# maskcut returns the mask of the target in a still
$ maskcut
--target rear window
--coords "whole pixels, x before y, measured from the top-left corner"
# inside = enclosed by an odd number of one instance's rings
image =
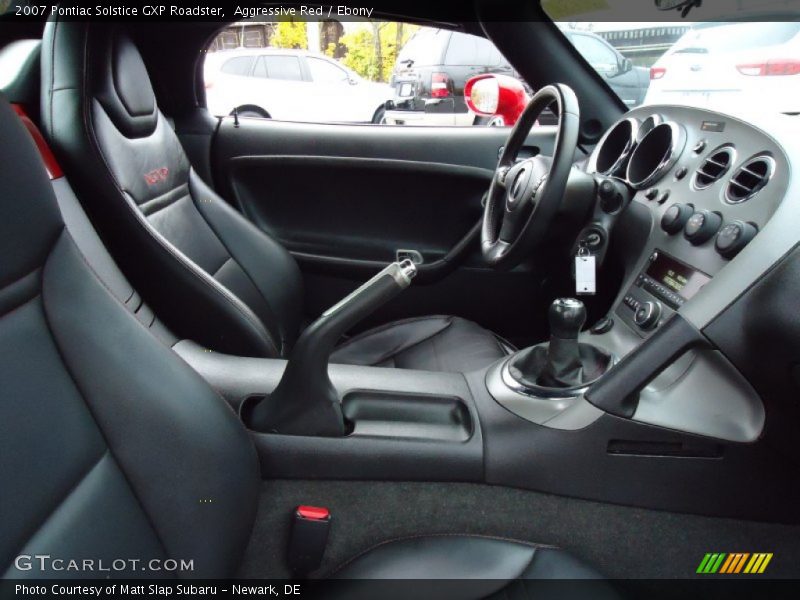
[[[223,65],[221,69],[222,72],[227,74],[245,76],[249,74],[255,57],[249,56],[244,57],[238,57],[227,60]]]
[[[409,40],[402,49],[398,55],[397,62],[402,63],[412,60],[414,65],[432,65],[441,63],[444,47],[451,33],[442,29],[421,28]]]
[[[467,34],[454,33],[451,38],[447,51],[445,59],[445,65],[462,66],[470,66],[474,65],[483,66],[497,66],[501,64],[502,60],[502,56],[493,44],[484,38]]]

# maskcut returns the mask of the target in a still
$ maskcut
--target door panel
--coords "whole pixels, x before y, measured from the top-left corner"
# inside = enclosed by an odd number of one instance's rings
[[[362,325],[367,326],[387,320],[423,314],[454,314],[472,319],[516,341],[526,341],[535,334],[535,305],[541,277],[524,267],[504,274],[484,268],[479,255],[475,227],[482,213],[481,202],[509,130],[500,128],[449,128],[336,125],[241,119],[237,128],[231,119],[224,119],[215,138],[212,156],[217,188],[258,227],[282,242],[295,256],[303,269],[306,286],[306,313],[313,318],[394,258],[397,249],[418,250],[424,259],[423,274],[409,290]],[[543,127],[532,131],[525,153],[552,153],[554,129]]]
[[[490,183],[492,172],[486,169],[431,163],[420,163],[390,159],[359,158],[294,155],[243,157],[231,159],[228,170],[236,197],[243,213],[259,227],[281,241],[290,251],[335,259],[353,259],[384,264],[393,260],[397,249],[411,249],[419,251],[427,263],[443,257],[472,227],[481,216],[481,200]]]

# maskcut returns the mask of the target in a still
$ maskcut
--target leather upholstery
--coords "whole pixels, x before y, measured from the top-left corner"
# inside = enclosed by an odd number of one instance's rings
[[[140,323],[146,327],[167,346],[172,347],[179,339],[163,324],[135,290],[119,269],[100,239],[71,188],[64,176],[51,182],[65,226],[89,266],[113,296],[122,303],[129,312],[135,316]]]
[[[82,237],[88,232],[79,215],[69,213],[73,229],[65,228],[59,207],[31,138],[0,94],[0,250],[5,258],[0,263],[0,477],[4,486],[0,499],[0,571],[6,578],[103,577],[98,571],[53,569],[17,568],[16,556],[48,555],[52,559],[117,565],[122,559],[125,569],[113,570],[114,577],[162,577],[219,578],[233,575],[254,525],[260,483],[256,456],[251,440],[235,414],[211,388],[124,305],[118,294],[125,294],[127,284],[90,236],[76,244],[71,231]],[[467,597],[482,597],[501,590],[508,581],[541,577],[592,577],[595,573],[562,552],[505,540],[453,536],[421,538],[389,543],[355,559],[336,575],[343,578],[447,578],[476,577],[491,581],[470,582]],[[175,572],[146,570],[152,559],[192,561],[193,569]],[[343,591],[348,599],[359,596],[359,581]],[[433,588],[425,583],[414,596],[426,597]]]
[[[510,540],[479,536],[455,535],[430,535],[396,540],[379,544],[351,561],[332,574],[331,578],[351,580],[351,585],[331,590],[349,598],[369,597],[376,590],[363,583],[373,579],[413,580],[412,587],[407,589],[401,584],[394,590],[398,597],[406,597],[410,591],[416,599],[430,598],[466,600],[488,598],[553,598],[590,597],[597,600],[617,598],[616,593],[595,571],[575,557],[560,549]],[[595,580],[571,588],[579,594],[571,596],[569,587],[562,580]],[[451,580],[448,586],[437,585],[436,580]],[[557,586],[548,586],[546,580],[561,580]],[[386,590],[390,598],[395,597],[393,590]],[[462,585],[454,585],[453,580],[461,580]],[[332,598],[336,594],[325,594]]]
[[[467,320],[450,316],[434,316],[403,320],[370,330],[343,342],[332,355],[331,361],[336,363],[451,372],[466,372],[487,366],[508,354],[508,348],[490,332]]]
[[[0,249],[4,257],[0,264],[0,469],[4,487],[0,499],[0,563],[6,577],[64,576],[63,572],[16,571],[12,562],[15,555],[37,553],[76,559],[155,558],[165,557],[193,559],[195,568],[184,576],[216,577],[233,573],[253,525],[259,481],[257,461],[252,444],[232,410],[197,374],[139,322],[98,278],[64,227],[58,205],[30,136],[4,99],[0,98]],[[142,576],[136,569],[127,575]]]
[[[175,133],[157,107],[147,71],[135,45],[120,28],[109,25],[50,20],[45,29],[42,56],[42,118],[44,129],[90,215],[133,285],[178,335],[229,354],[272,357],[287,356],[301,329],[302,283],[298,265],[285,249],[233,209],[195,174]],[[459,371],[485,367],[505,354],[492,334],[463,319],[438,317],[382,327],[350,342],[332,357],[334,362],[432,370]]]

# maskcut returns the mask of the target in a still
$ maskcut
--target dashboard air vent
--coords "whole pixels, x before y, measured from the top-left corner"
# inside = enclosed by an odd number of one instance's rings
[[[707,157],[695,173],[695,187],[699,190],[707,188],[722,177],[729,169],[733,160],[733,149],[730,147],[724,147],[716,150]]]
[[[754,195],[766,185],[771,177],[774,170],[774,162],[772,158],[768,156],[757,156],[747,161],[735,172],[730,181],[726,193],[727,200],[732,203],[738,203],[746,201]]]

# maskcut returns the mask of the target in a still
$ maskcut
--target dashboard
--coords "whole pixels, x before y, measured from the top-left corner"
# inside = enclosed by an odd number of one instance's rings
[[[749,121],[690,106],[641,106],[625,114],[604,135],[580,168],[602,180],[593,218],[575,240],[597,256],[600,267],[612,237],[622,243],[614,253],[624,264],[623,281],[605,318],[580,334],[580,341],[599,346],[621,361],[660,332],[676,312],[699,333],[718,326],[732,306],[760,284],[800,242],[800,178],[795,176],[792,161],[800,157],[800,124],[795,116],[755,114]],[[686,350],[654,377],[641,392],[633,421],[730,441],[753,442],[764,432],[766,407],[752,385],[716,346]],[[624,190],[624,201],[604,201],[603,187]],[[727,332],[741,344],[746,342],[735,332]]]
[[[652,212],[651,228],[633,279],[628,281],[613,310],[615,317],[623,321],[641,338],[648,337],[703,289],[723,269],[735,262],[736,257],[760,236],[787,193],[791,173],[790,162],[782,146],[767,132],[735,118],[695,108],[670,106],[648,106],[633,110],[609,129],[592,152],[586,167],[587,172],[623,180],[635,191],[632,201],[646,206]]]

